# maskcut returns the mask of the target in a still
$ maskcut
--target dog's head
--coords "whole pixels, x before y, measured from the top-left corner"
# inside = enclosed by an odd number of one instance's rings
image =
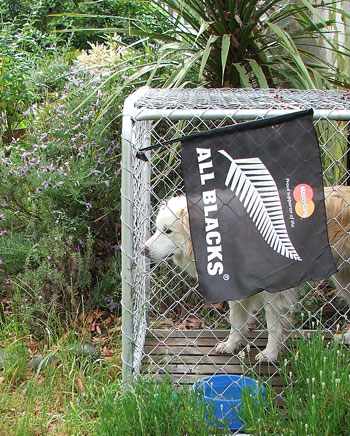
[[[190,275],[194,276],[193,270],[193,253],[190,235],[189,223],[187,207],[187,202],[185,196],[173,197],[160,207],[156,220],[156,231],[145,243],[143,254],[154,260],[172,259],[177,265],[183,269],[187,270]]]

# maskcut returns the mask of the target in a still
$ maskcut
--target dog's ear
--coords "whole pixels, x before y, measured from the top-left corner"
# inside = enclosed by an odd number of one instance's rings
[[[187,205],[180,210],[179,217],[181,220],[184,227],[186,233],[189,234],[190,234],[189,217],[187,207]]]
[[[181,220],[183,232],[186,239],[185,243],[183,247],[187,253],[188,256],[192,259],[194,259],[194,256],[192,243],[190,235],[190,231],[189,216],[187,208],[187,205],[180,210],[179,218]]]

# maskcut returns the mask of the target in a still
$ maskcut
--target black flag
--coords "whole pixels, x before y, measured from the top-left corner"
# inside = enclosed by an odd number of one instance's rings
[[[312,119],[312,110],[308,110],[212,130],[182,138],[182,166],[188,205],[191,232],[200,289],[206,303],[234,300],[250,296],[264,290],[275,292],[294,287],[307,280],[318,280],[328,277],[337,271],[330,249],[327,230],[322,177],[322,168],[317,137]]]

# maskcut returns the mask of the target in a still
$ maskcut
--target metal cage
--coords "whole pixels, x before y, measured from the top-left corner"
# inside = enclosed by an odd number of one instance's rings
[[[147,153],[147,162],[138,159],[137,153],[140,148],[178,138],[182,136],[244,121],[284,114],[292,111],[314,108],[314,121],[320,143],[325,185],[349,184],[350,160],[349,156],[350,94],[344,91],[254,89],[153,89],[146,87],[135,92],[126,99],[123,113],[122,150],[122,343],[123,378],[127,382],[135,375],[146,373],[159,378],[166,372],[170,373],[174,381],[183,384],[191,384],[204,375],[224,373],[257,373],[268,379],[273,379],[276,386],[282,389],[277,362],[272,362],[264,365],[254,360],[254,356],[266,341],[264,318],[256,314],[255,329],[247,338],[248,346],[237,355],[216,355],[214,345],[229,334],[225,304],[204,307],[196,283],[167,260],[154,264],[142,255],[142,246],[154,229],[157,210],[163,199],[183,192],[179,148],[178,142]],[[344,325],[348,309],[345,303],[338,299],[330,282],[326,280],[319,283],[308,283],[300,292],[299,309],[295,326],[290,328],[299,335],[313,329],[318,322],[330,334],[338,324]]]

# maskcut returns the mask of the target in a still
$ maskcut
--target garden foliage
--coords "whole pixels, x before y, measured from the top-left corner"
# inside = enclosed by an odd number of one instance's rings
[[[274,0],[266,2],[244,1],[211,2],[206,0],[193,0],[183,3],[176,0],[143,2],[104,0],[100,2],[6,0],[2,12],[0,43],[0,176],[0,249],[1,287],[19,310],[48,305],[63,310],[78,310],[81,299],[115,308],[120,296],[119,228],[120,202],[120,117],[124,97],[136,88],[147,83],[156,86],[290,86],[305,87],[328,86],[345,80],[335,65],[330,65],[313,50],[306,50],[311,40],[315,46],[320,42],[343,57],[347,47],[334,47],[327,32],[329,23],[323,20],[319,10],[320,5],[304,1],[297,4]],[[320,6],[336,9],[339,2],[331,2]]]
[[[112,73],[108,68],[91,70],[64,63],[57,81],[50,90],[47,85],[50,74],[39,74],[46,59],[40,58],[34,70],[21,72],[21,89],[18,85],[17,74],[22,64],[12,59],[8,77],[13,82],[5,88],[11,90],[8,106],[3,106],[1,112],[6,120],[13,116],[14,110],[25,132],[24,136],[16,137],[14,128],[9,132],[9,122],[4,122],[2,126],[3,143],[0,150],[1,173],[0,198],[0,266],[2,273],[2,289],[16,300],[17,307],[23,310],[36,308],[39,301],[61,310],[77,310],[82,299],[98,302],[114,308],[119,296],[119,251],[120,177],[120,124],[115,119],[119,109],[100,115],[101,107],[112,89],[121,78],[117,76],[104,87],[104,77]],[[23,99],[23,105],[16,104],[17,94]],[[0,78],[2,85],[7,77],[4,71]],[[33,77],[42,78],[41,82],[34,83]],[[23,51],[23,59],[28,54]],[[57,63],[57,57],[51,56]]]
[[[112,436],[116,435],[125,436],[206,436],[220,434],[218,430],[219,424],[208,425],[208,421],[213,423],[213,407],[208,407],[198,393],[194,394],[187,388],[176,390],[167,376],[163,382],[157,382],[151,379],[143,379],[135,380],[132,386],[121,392],[119,384],[112,385],[102,403],[99,419],[99,426],[96,433],[101,436]]]
[[[314,337],[299,339],[290,360],[281,362],[282,376],[285,386],[283,394],[284,408],[280,408],[275,400],[276,393],[271,386],[267,388],[268,401],[266,405],[263,399],[257,402],[246,393],[243,404],[242,419],[250,435],[263,436],[305,436],[312,435],[333,436],[349,435],[350,417],[348,402],[350,394],[350,382],[349,349],[336,341],[327,342],[324,338],[320,329]]]

